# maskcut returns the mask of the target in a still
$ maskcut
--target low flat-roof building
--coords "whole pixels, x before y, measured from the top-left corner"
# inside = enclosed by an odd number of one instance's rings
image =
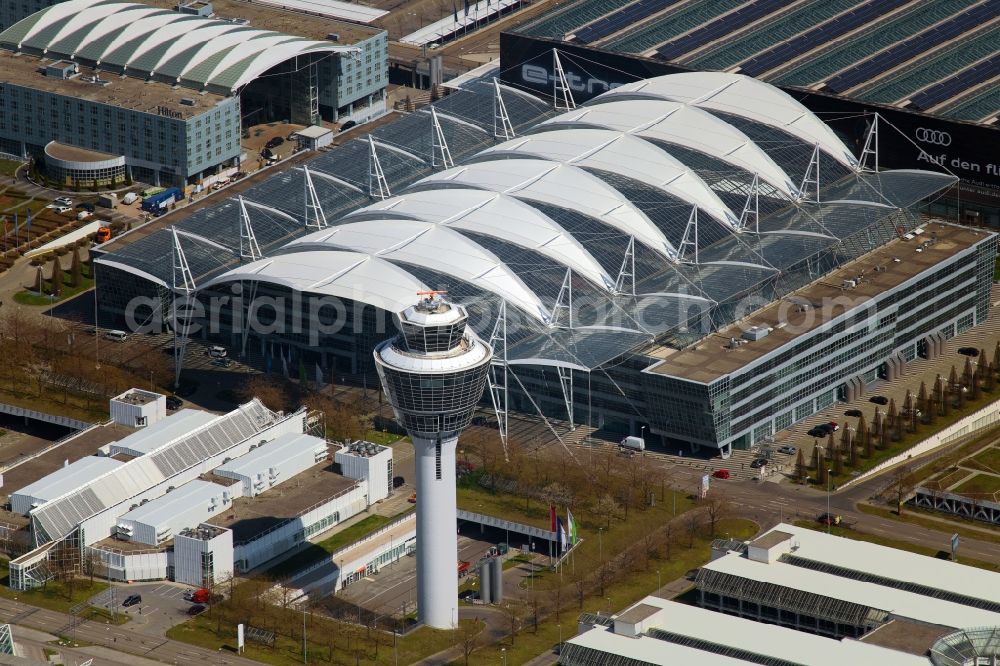
[[[96,456],[85,456],[12,493],[10,499],[12,512],[24,515],[41,505],[76,489],[84,483],[120,467],[123,463],[108,457]]]
[[[866,542],[851,540],[783,523],[750,542],[718,542],[712,547],[726,553],[702,567],[695,581],[700,608],[649,596],[617,616],[581,615],[578,635],[567,641],[559,656],[563,666],[593,666],[609,664],[624,666],[749,663],[782,666],[839,666],[843,664],[883,664],[897,666],[953,666],[996,662],[1000,657],[1000,602],[996,597],[1000,574]]]
[[[110,456],[123,453],[133,456],[142,456],[189,433],[195,429],[206,425],[218,418],[218,415],[205,411],[189,409],[184,409],[175,413],[169,418],[150,425],[118,441],[110,443],[107,448]]]
[[[253,497],[293,477],[328,458],[327,444],[325,440],[311,435],[300,433],[288,433],[255,448],[248,453],[223,464],[212,471],[216,476],[223,477],[241,483],[242,496]]]
[[[232,491],[217,484],[199,480],[192,480],[147,503],[140,505],[119,517],[116,527],[118,538],[155,546],[173,539],[175,535],[185,529],[196,527],[204,521],[227,509],[233,500]]]

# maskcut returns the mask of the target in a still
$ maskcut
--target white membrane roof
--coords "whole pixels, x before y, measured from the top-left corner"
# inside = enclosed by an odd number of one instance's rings
[[[655,99],[626,99],[608,98],[601,103],[579,108],[546,121],[539,126],[540,130],[550,130],[565,126],[575,126],[608,128],[651,140],[680,146],[701,152],[758,176],[791,200],[797,197],[797,187],[785,171],[758,145],[739,129],[703,110],[677,102]]]
[[[593,100],[597,104],[611,100],[634,97],[647,97],[676,101],[709,110],[735,115],[780,129],[811,145],[816,145],[843,165],[853,168],[857,167],[857,159],[828,126],[796,100],[778,88],[748,76],[721,72],[687,72],[652,78],[624,85],[604,93]]]

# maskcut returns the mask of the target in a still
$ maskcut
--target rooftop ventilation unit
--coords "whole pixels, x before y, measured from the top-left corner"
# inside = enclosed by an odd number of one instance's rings
[[[767,336],[769,332],[769,328],[765,327],[752,326],[748,329],[743,331],[742,335],[743,339],[750,341],[757,341]]]

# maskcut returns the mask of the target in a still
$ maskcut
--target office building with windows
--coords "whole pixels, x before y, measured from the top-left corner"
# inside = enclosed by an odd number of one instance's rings
[[[385,32],[361,26],[313,39],[262,29],[270,23],[295,26],[283,10],[269,9],[259,16],[261,27],[217,14],[201,15],[173,7],[100,0],[68,0],[35,13],[0,32],[0,150],[22,156],[34,156],[42,166],[52,161],[49,177],[66,186],[109,184],[129,179],[164,185],[193,185],[224,168],[238,166],[241,156],[241,136],[246,125],[280,121],[309,125],[345,115],[365,121],[384,112],[386,53]],[[357,45],[343,43],[351,39],[361,42]]]

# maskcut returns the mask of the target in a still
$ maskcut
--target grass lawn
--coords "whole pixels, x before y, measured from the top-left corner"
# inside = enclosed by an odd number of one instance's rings
[[[16,591],[9,588],[9,562],[3,559],[0,563],[0,598],[14,600],[34,606],[51,610],[68,613],[72,607],[83,602],[106,589],[109,584],[99,581],[91,581],[86,578],[77,578],[70,587],[66,582],[50,581],[44,589],[40,588],[28,591]],[[103,609],[89,606],[82,618],[103,621],[110,621],[110,613]],[[128,618],[119,613],[119,624],[126,622]]]
[[[67,300],[93,288],[94,282],[90,277],[81,276],[80,286],[74,287],[70,286],[68,271],[64,271],[64,285],[60,295],[52,298],[46,293],[40,294],[34,291],[24,290],[15,294],[14,299],[18,304],[34,306],[47,306]],[[48,291],[50,280],[43,280],[43,291]]]
[[[968,495],[971,494],[992,494],[1000,491],[1000,477],[986,474],[978,474],[955,488],[952,492]]]
[[[24,164],[24,162],[12,160],[0,159],[0,175],[3,175],[12,178],[18,168]]]
[[[950,514],[940,513],[917,507],[906,506],[902,516],[897,515],[894,510],[864,503],[860,503],[856,506],[861,512],[917,525],[931,529],[940,530],[947,530],[957,533],[962,537],[995,543],[1000,543],[1000,529],[992,528],[986,523],[974,523],[982,529],[973,529],[961,526],[963,523],[972,524],[972,522]]]
[[[831,534],[860,541],[864,541],[940,559],[950,559],[950,552],[946,550],[936,550],[930,547],[922,546],[903,541],[866,533],[838,526],[833,526],[830,531]],[[959,557],[960,563],[966,565],[996,572],[1000,572],[1000,562],[986,562]],[[811,521],[795,521],[797,526],[818,531],[826,531],[827,527]],[[942,545],[947,547],[947,543]]]
[[[56,414],[94,423],[108,420],[108,403],[104,400],[91,400],[89,408],[86,399],[68,392],[64,403],[56,393],[51,391],[43,391],[41,395],[35,394],[28,390],[30,378],[23,377],[17,391],[11,391],[8,384],[0,387],[0,402],[6,403],[41,411],[51,414]]]
[[[374,430],[369,430],[365,436],[365,439],[370,442],[386,446],[395,442],[402,438],[402,436],[391,432]]]
[[[1000,473],[1000,447],[995,446],[981,452],[972,459],[984,467],[984,469]]]
[[[686,543],[674,547],[669,560],[651,560],[645,568],[632,571],[609,587],[605,594],[586,597],[581,607],[575,599],[569,599],[569,605],[557,616],[553,614],[540,623],[536,632],[530,625],[511,640],[509,636],[503,643],[484,648],[472,655],[469,664],[477,666],[494,666],[500,663],[500,649],[505,647],[507,664],[522,664],[558,645],[560,638],[567,640],[576,634],[576,619],[581,612],[616,612],[654,592],[660,583],[664,584],[684,576],[686,572],[707,562],[710,555],[709,550],[713,537],[704,533],[695,538],[691,548],[686,548]],[[723,519],[717,526],[717,534],[747,540],[758,532],[757,524],[741,519]],[[549,577],[554,582],[559,578],[557,573]]]
[[[328,556],[344,547],[349,545],[413,510],[409,509],[391,517],[373,514],[319,542],[312,543],[297,554],[279,563],[268,570],[268,574],[277,579],[290,575],[307,566]]]
[[[390,665],[397,664],[409,664],[454,646],[457,641],[457,632],[420,628],[397,638],[394,652],[392,633],[379,632],[380,640],[376,655],[373,636],[366,629],[328,623],[317,616],[309,618],[306,631],[309,663],[331,663],[331,655],[338,664],[354,663]],[[236,628],[224,622],[220,633],[216,634],[216,621],[204,614],[167,630],[167,637],[212,650],[235,651]],[[290,666],[303,664],[301,633],[294,638],[285,636],[278,637],[273,648],[247,641],[244,657],[276,666]],[[478,624],[471,620],[462,620],[464,626]],[[332,655],[329,641],[332,637],[333,643]]]

